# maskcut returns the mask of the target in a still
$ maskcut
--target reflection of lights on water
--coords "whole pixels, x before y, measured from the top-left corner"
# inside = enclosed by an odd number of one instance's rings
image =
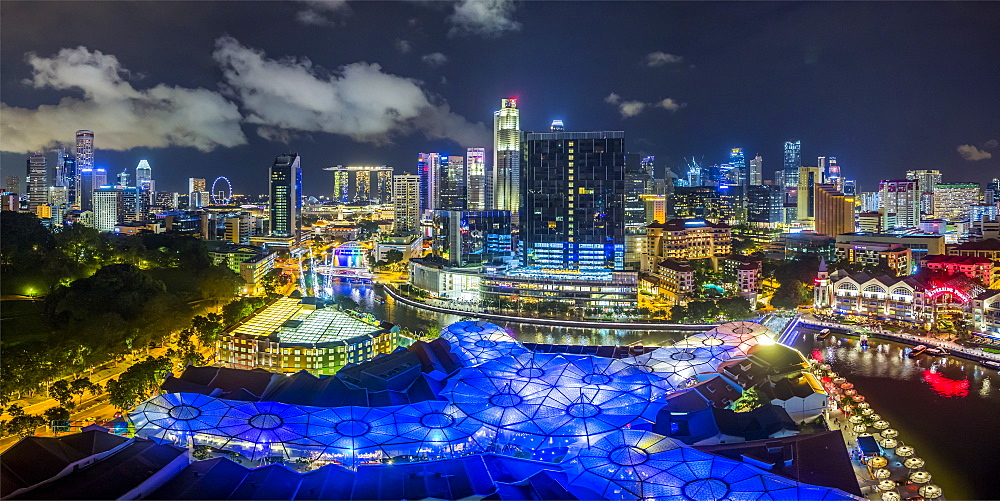
[[[936,393],[940,396],[954,398],[963,398],[968,396],[969,385],[969,381],[964,379],[958,380],[949,378],[931,370],[924,370],[922,378],[931,388]]]

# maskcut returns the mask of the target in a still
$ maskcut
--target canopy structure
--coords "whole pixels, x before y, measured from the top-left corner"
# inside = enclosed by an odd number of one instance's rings
[[[752,322],[730,322],[721,325],[707,332],[688,336],[674,345],[678,347],[701,347],[722,349],[728,358],[743,357],[747,356],[750,348],[758,344],[773,344],[776,336],[773,331],[762,325]]]
[[[592,446],[579,450],[575,458],[563,465],[569,475],[570,489],[577,488],[579,497],[584,498],[589,490],[605,499],[684,499],[693,501],[731,499],[801,499],[820,500],[853,499],[850,495],[835,489],[805,485],[743,463],[693,449],[669,438],[655,433],[636,430],[619,430],[609,434]]]
[[[441,337],[452,346],[452,351],[467,365],[476,365],[499,357],[530,352],[507,333],[503,328],[491,323],[480,321],[462,321],[450,325],[441,331]]]
[[[622,359],[623,362],[632,364],[649,371],[665,379],[674,387],[681,387],[685,381],[700,373],[717,372],[719,364],[731,358],[729,351],[719,346],[708,347],[682,346],[675,345],[667,347],[662,347],[642,355]]]

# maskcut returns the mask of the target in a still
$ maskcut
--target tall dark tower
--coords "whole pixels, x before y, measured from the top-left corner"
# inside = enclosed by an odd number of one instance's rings
[[[301,230],[301,213],[302,205],[300,156],[294,153],[278,155],[270,169],[269,176],[270,231],[272,236],[299,238]]]

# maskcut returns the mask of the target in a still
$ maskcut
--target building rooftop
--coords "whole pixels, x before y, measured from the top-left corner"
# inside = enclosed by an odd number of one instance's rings
[[[321,309],[302,309],[289,320],[283,323],[277,333],[279,339],[282,344],[321,344],[335,342],[341,342],[361,336],[377,333],[382,329],[356,319],[341,311],[331,308]]]
[[[996,251],[1000,251],[1000,239],[995,239],[992,238],[988,239],[963,243],[950,248],[956,250],[977,250]]]
[[[669,231],[681,231],[689,229],[706,228],[713,228],[726,229],[732,226],[722,222],[716,223],[703,219],[673,219],[663,223],[655,222],[645,226],[648,228],[660,228]]]
[[[993,261],[987,258],[967,256],[939,255],[929,256],[922,258],[921,263],[934,264],[948,264],[971,265],[982,264],[991,265]]]

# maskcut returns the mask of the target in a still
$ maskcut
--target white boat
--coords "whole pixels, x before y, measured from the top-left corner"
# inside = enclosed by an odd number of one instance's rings
[[[933,346],[926,349],[926,353],[930,355],[937,356],[945,356],[949,355],[949,352],[943,348],[934,346]]]
[[[817,338],[818,339],[824,339],[830,335],[831,331],[829,328],[824,328],[818,333]]]
[[[920,356],[924,354],[929,348],[925,345],[918,345],[911,350],[908,355],[909,358],[915,358]]]

